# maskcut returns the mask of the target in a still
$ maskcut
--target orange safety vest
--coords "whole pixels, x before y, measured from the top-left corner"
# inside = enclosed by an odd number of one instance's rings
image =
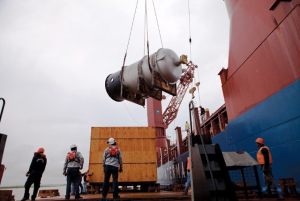
[[[270,149],[266,146],[263,146],[258,150],[257,155],[257,160],[260,165],[264,165],[265,163],[264,155],[262,154],[261,150],[263,149],[267,149],[269,154],[269,163],[272,164],[272,157]]]
[[[191,170],[190,157],[188,157],[187,160],[187,170],[191,171],[189,170]]]

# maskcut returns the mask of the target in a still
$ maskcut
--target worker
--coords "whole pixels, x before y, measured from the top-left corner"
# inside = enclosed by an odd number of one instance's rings
[[[188,134],[190,131],[190,126],[187,120],[185,123],[185,130]]]
[[[110,177],[112,174],[113,184],[113,198],[116,199],[120,198],[118,188],[118,171],[121,172],[123,171],[122,164],[122,160],[121,151],[117,145],[117,143],[114,138],[109,138],[107,141],[108,147],[104,150],[103,157],[104,178],[104,181],[102,195],[103,199],[107,199],[106,198],[109,188],[109,183]]]
[[[81,193],[82,194],[87,194],[87,186],[88,180],[87,179],[89,172],[89,170],[87,170],[87,171],[81,174],[81,176],[83,180],[83,187]]]
[[[257,153],[257,160],[259,164],[260,165],[264,175],[265,182],[267,186],[267,191],[270,195],[271,193],[271,189],[273,182],[273,178],[271,166],[272,164],[272,157],[270,149],[266,146],[265,145],[265,140],[262,138],[257,138],[256,141],[256,143],[259,149]]]
[[[187,195],[188,193],[189,188],[191,185],[191,176],[190,172],[191,168],[191,161],[189,156],[187,159],[187,167],[186,180],[185,184],[184,193],[182,194]]]
[[[45,169],[47,163],[47,159],[45,153],[44,155],[44,151],[45,151],[43,147],[41,147],[37,149],[37,150],[34,154],[33,158],[28,171],[26,174],[27,178],[28,177],[26,182],[25,185],[25,190],[24,195],[22,199],[22,201],[28,200],[30,195],[29,192],[29,190],[32,184],[34,184],[34,188],[33,193],[31,197],[31,200],[34,201],[37,195],[43,173]]]
[[[84,161],[84,159],[81,153],[77,151],[77,145],[74,144],[70,146],[70,149],[71,151],[67,153],[67,157],[66,155],[63,171],[63,175],[67,176],[67,182],[65,199],[68,200],[70,199],[71,185],[73,182],[75,194],[75,199],[77,199],[81,198],[79,192],[79,183],[81,179],[81,175],[80,171],[83,167]]]
[[[256,143],[259,149],[257,153],[257,160],[263,172],[265,183],[267,186],[267,192],[270,196],[272,193],[272,189],[270,188],[273,188],[275,192],[276,192],[278,196],[278,200],[283,200],[284,198],[282,192],[278,191],[274,183],[274,180],[272,172],[272,155],[270,150],[269,147],[265,146],[265,140],[262,138],[257,138],[256,141]]]

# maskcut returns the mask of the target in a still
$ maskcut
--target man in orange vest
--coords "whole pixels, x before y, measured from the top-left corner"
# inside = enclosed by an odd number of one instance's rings
[[[265,146],[265,140],[262,138],[257,138],[256,141],[256,143],[259,149],[257,153],[257,160],[262,169],[264,176],[265,182],[267,186],[267,191],[270,195],[271,193],[271,188],[273,184],[272,164],[272,156],[269,147]]]
[[[191,174],[190,176],[191,164],[190,157],[188,157],[187,160],[187,168],[186,181],[184,191],[184,193],[182,194],[187,195],[188,193],[189,188],[191,185]]]
[[[120,198],[119,194],[118,185],[118,172],[122,172],[123,171],[122,164],[122,156],[121,151],[117,145],[117,141],[113,138],[109,138],[107,141],[108,147],[104,150],[103,157],[104,180],[103,185],[103,189],[102,194],[103,200],[107,200],[106,199],[109,189],[109,181],[111,176],[112,176],[113,182],[113,199],[118,199]]]

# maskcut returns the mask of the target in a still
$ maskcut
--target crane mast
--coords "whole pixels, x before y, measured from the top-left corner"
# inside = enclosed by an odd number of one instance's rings
[[[191,61],[186,64],[187,65],[187,69],[186,70],[181,77],[180,80],[177,90],[177,96],[173,96],[167,107],[164,112],[162,116],[163,116],[163,122],[165,126],[166,129],[169,125],[177,116],[180,105],[191,82],[193,81],[195,68],[197,68],[197,65],[194,65]]]

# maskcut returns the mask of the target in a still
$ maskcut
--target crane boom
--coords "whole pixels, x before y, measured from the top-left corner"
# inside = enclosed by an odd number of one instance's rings
[[[197,68],[197,65],[194,65],[191,61],[187,63],[187,69],[183,74],[180,79],[180,82],[177,89],[177,96],[173,96],[171,100],[168,105],[163,114],[163,121],[165,125],[166,129],[169,125],[177,116],[178,111],[181,103],[190,84],[193,81],[195,68]]]

